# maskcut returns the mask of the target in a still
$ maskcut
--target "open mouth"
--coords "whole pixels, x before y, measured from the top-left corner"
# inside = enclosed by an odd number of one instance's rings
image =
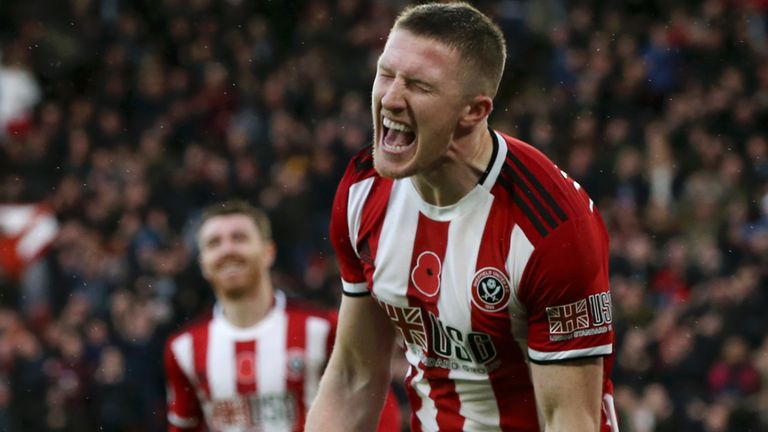
[[[217,266],[217,269],[222,276],[228,276],[236,274],[245,271],[247,267],[245,263],[241,261],[237,260],[227,260]]]
[[[386,117],[383,117],[383,126],[382,147],[385,152],[393,154],[400,154],[410,149],[413,145],[415,141],[415,134],[411,128],[407,125],[397,122]]]

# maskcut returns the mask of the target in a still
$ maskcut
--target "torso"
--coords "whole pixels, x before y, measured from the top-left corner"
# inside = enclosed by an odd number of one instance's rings
[[[190,327],[172,339],[168,345],[181,371],[192,386],[209,429],[214,432],[279,431],[299,431],[303,429],[305,411],[316,392],[319,380],[330,350],[335,323],[331,316],[288,304],[282,294],[278,292],[274,307],[260,324],[247,328],[239,328],[232,325],[216,310],[211,317]],[[182,405],[195,402],[181,396],[177,408],[172,407],[169,414],[179,417],[183,423],[191,409]]]
[[[486,177],[465,197],[450,207],[433,207],[422,200],[408,178],[395,181],[376,176],[362,156],[354,162],[345,178],[349,185],[344,216],[348,232],[341,232],[338,212],[332,227],[337,253],[351,255],[340,257],[345,292],[354,296],[369,292],[387,313],[403,338],[405,354],[411,366],[406,382],[414,415],[412,423],[413,430],[539,430],[527,360],[532,356],[572,355],[575,349],[594,349],[596,354],[609,354],[613,332],[606,324],[602,336],[591,341],[573,335],[575,330],[598,327],[600,316],[587,315],[588,324],[580,312],[561,323],[561,333],[537,299],[549,296],[547,284],[534,275],[541,259],[549,263],[558,237],[568,239],[574,223],[590,225],[590,242],[605,243],[597,256],[607,262],[607,241],[603,227],[588,196],[545,157],[526,144],[496,133],[496,149]],[[576,292],[577,303],[607,290],[607,269],[599,286]],[[543,312],[550,331],[540,331],[540,324],[529,315],[529,308],[538,308],[537,321]],[[568,333],[561,347],[553,346],[552,336]],[[570,306],[555,293],[553,307]],[[569,258],[566,250],[559,252],[564,260]],[[530,342],[530,334],[542,335]]]

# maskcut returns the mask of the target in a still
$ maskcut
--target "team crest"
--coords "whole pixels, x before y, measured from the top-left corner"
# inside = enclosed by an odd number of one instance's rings
[[[507,307],[510,300],[511,294],[510,285],[505,275],[496,268],[486,267],[476,272],[472,282],[472,300],[475,305],[482,310],[488,312],[497,312]]]
[[[287,351],[287,365],[286,370],[288,379],[296,381],[300,380],[303,378],[305,367],[305,352],[300,348],[292,348]]]

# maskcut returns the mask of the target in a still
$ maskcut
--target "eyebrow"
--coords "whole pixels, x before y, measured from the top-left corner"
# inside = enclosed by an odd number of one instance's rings
[[[432,84],[419,78],[414,77],[405,73],[401,73],[401,75],[406,82],[407,83],[420,85],[427,88],[428,90],[433,91],[437,88]],[[379,62],[378,69],[383,72],[390,74],[395,75],[395,72],[390,68],[380,63]]]

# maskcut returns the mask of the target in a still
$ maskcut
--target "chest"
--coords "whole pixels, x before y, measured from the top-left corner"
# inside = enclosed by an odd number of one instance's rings
[[[375,298],[382,304],[387,305],[390,316],[395,322],[403,322],[403,315],[423,324],[425,328],[442,326],[458,334],[467,335],[474,331],[489,333],[509,325],[509,307],[514,304],[514,292],[520,276],[514,270],[519,267],[520,256],[515,251],[515,223],[508,210],[490,194],[475,198],[471,205],[458,209],[447,217],[423,211],[412,205],[407,196],[397,194],[394,190],[386,214],[363,225],[357,244],[367,281]]]

